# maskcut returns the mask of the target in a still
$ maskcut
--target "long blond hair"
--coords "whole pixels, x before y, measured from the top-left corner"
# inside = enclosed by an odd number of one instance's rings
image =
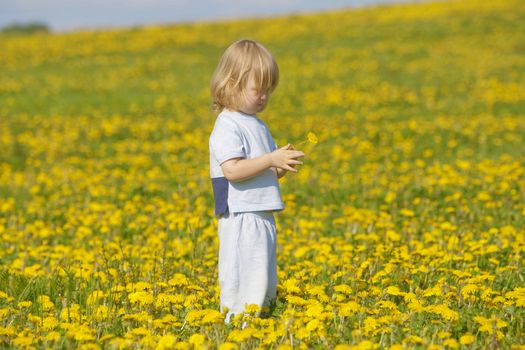
[[[240,97],[246,87],[249,78],[253,77],[257,88],[266,91],[271,92],[277,87],[279,79],[279,72],[277,64],[269,51],[263,46],[256,41],[243,39],[235,42],[228,47],[222,56],[213,74],[211,81],[210,88],[212,99],[212,107],[214,111],[220,111],[224,108],[238,110],[240,106]]]

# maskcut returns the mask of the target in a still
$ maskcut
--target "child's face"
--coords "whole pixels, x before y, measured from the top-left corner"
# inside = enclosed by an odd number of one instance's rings
[[[255,83],[253,77],[250,77],[247,83],[246,89],[242,93],[241,97],[242,101],[240,111],[249,114],[254,114],[261,111],[265,108],[268,101],[270,92],[268,91],[260,91]]]

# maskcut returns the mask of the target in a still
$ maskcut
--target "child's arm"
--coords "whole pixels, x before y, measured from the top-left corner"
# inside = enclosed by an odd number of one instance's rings
[[[244,181],[257,175],[261,172],[269,168],[274,167],[283,171],[288,171],[297,172],[297,169],[293,168],[294,165],[303,163],[296,159],[305,155],[302,151],[288,150],[289,145],[284,147],[258,157],[250,159],[235,158],[228,160],[221,164],[222,171],[227,180],[233,182]]]

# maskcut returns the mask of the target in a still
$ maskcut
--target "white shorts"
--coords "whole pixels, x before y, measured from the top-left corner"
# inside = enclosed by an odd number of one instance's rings
[[[276,296],[277,275],[276,262],[276,229],[274,217],[272,211],[255,211],[257,212],[230,213],[219,218],[218,223],[219,245],[218,273],[220,288],[220,299],[221,313],[226,306],[229,310],[224,321],[228,323],[231,315],[242,313],[246,305],[255,304],[261,308],[268,305]]]

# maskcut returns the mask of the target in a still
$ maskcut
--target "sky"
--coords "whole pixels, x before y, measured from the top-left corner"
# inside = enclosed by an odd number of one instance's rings
[[[209,21],[251,17],[283,15],[287,14],[328,10],[352,7],[371,6],[386,3],[409,2],[422,2],[422,0],[0,0],[0,28],[15,23],[22,24],[34,21],[42,22],[50,27],[54,31],[68,31],[80,29],[115,27],[200,21]]]

